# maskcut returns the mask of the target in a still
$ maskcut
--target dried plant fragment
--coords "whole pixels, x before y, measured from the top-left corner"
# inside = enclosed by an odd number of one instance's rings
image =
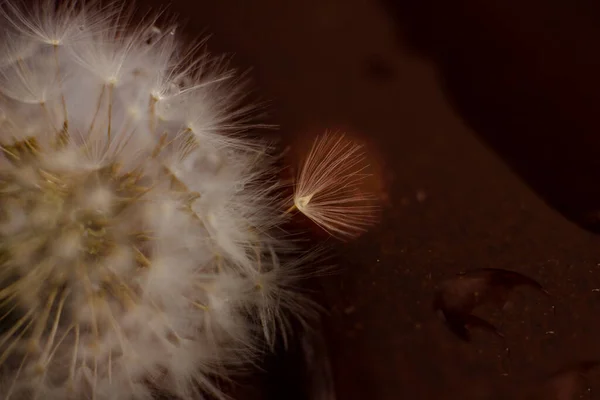
[[[547,295],[550,295],[538,282],[526,276],[516,272],[502,269],[488,268],[483,268],[460,273],[455,277],[442,283],[435,296],[434,303],[434,309],[441,313],[448,328],[457,336],[466,342],[471,340],[470,332],[471,328],[477,328],[491,332],[502,337],[496,327],[479,317],[472,314],[476,308],[485,304],[495,304],[504,306],[511,291],[518,286],[525,286],[533,288]]]

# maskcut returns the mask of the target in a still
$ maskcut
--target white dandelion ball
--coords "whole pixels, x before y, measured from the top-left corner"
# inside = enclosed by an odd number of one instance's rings
[[[9,2],[2,5],[0,66],[0,392],[3,399],[85,399],[110,400],[151,399],[158,392],[182,399],[203,398],[203,393],[221,394],[212,378],[240,368],[276,336],[275,327],[286,324],[280,308],[297,302],[287,291],[291,277],[278,259],[288,245],[271,233],[281,221],[282,213],[277,209],[276,184],[265,182],[270,166],[263,144],[236,136],[247,124],[246,111],[235,102],[243,94],[221,62],[205,56],[191,60],[192,51],[180,45],[172,29],[157,29],[152,21],[126,29],[127,16],[123,9],[82,6],[76,2],[44,0],[30,8]]]

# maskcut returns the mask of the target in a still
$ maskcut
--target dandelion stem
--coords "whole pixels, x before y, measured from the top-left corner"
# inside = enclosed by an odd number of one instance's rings
[[[88,131],[88,137],[93,132],[98,114],[101,108],[102,102],[104,95],[106,87],[106,84],[103,84],[102,87],[100,94],[98,98],[96,109],[89,128]]]
[[[113,99],[114,87],[115,87],[114,83],[110,83],[109,85],[108,104],[108,113],[107,120],[108,118],[107,137],[107,147],[108,149],[108,145],[111,143],[112,115]]]
[[[65,135],[65,138],[68,139],[68,115],[66,101],[63,88],[61,76],[61,72],[58,54],[58,44],[53,46],[54,53],[54,57],[56,65],[56,74],[57,84],[59,88],[60,92],[61,102],[63,110],[64,116],[64,132],[62,132],[62,135]]]

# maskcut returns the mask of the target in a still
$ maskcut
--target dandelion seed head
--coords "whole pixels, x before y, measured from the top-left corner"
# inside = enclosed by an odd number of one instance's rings
[[[0,391],[6,399],[150,399],[155,391],[185,399],[196,398],[202,391],[222,396],[212,377],[229,373],[252,359],[267,345],[272,345],[279,328],[288,328],[284,310],[298,304],[290,290],[291,270],[283,260],[292,247],[269,233],[285,219],[276,208],[278,183],[268,182],[271,164],[263,143],[232,136],[249,127],[248,108],[238,106],[244,92],[220,58],[214,61],[204,54],[194,61],[192,51],[179,43],[173,29],[157,29],[155,18],[134,25],[126,8],[101,8],[68,1],[59,5],[50,0],[41,0],[32,9],[15,2],[4,2],[0,11],[6,48],[0,55],[0,361]]]
[[[294,203],[298,210],[302,212],[302,213],[309,212],[307,209],[313,196],[314,196],[314,192],[313,194],[309,194],[305,196],[295,197],[294,199]]]
[[[295,183],[292,209],[295,208],[327,232],[341,239],[357,237],[369,227],[376,222],[376,212],[378,208],[375,201],[375,196],[362,188],[362,184],[368,175],[365,171],[368,166],[366,162],[362,146],[349,139],[345,134],[338,132],[328,132],[316,138],[300,169]]]

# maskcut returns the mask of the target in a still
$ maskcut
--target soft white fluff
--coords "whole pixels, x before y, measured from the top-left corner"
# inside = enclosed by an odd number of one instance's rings
[[[378,207],[375,194],[364,190],[361,186],[369,175],[364,172],[369,166],[366,162],[364,151],[361,145],[349,139],[345,134],[338,132],[327,132],[316,138],[299,171],[294,189],[293,204],[289,211],[296,209],[333,236],[340,239],[355,238],[364,232],[375,223]]]
[[[191,50],[181,46],[172,29],[157,29],[152,21],[127,29],[124,10],[65,2],[57,8],[54,1],[42,0],[33,8],[10,2],[2,4],[2,40],[0,50],[0,207],[0,307],[2,322],[0,333],[1,387],[2,399],[102,399],[113,400],[150,399],[156,390],[186,399],[198,398],[200,391],[220,392],[211,379],[250,361],[265,340],[273,342],[276,327],[284,324],[280,308],[297,304],[285,289],[292,283],[289,267],[280,263],[277,254],[287,247],[269,233],[282,221],[274,191],[278,184],[264,181],[269,167],[262,144],[232,136],[245,127],[247,109],[236,108],[241,91],[220,61],[204,57],[190,59]]]

